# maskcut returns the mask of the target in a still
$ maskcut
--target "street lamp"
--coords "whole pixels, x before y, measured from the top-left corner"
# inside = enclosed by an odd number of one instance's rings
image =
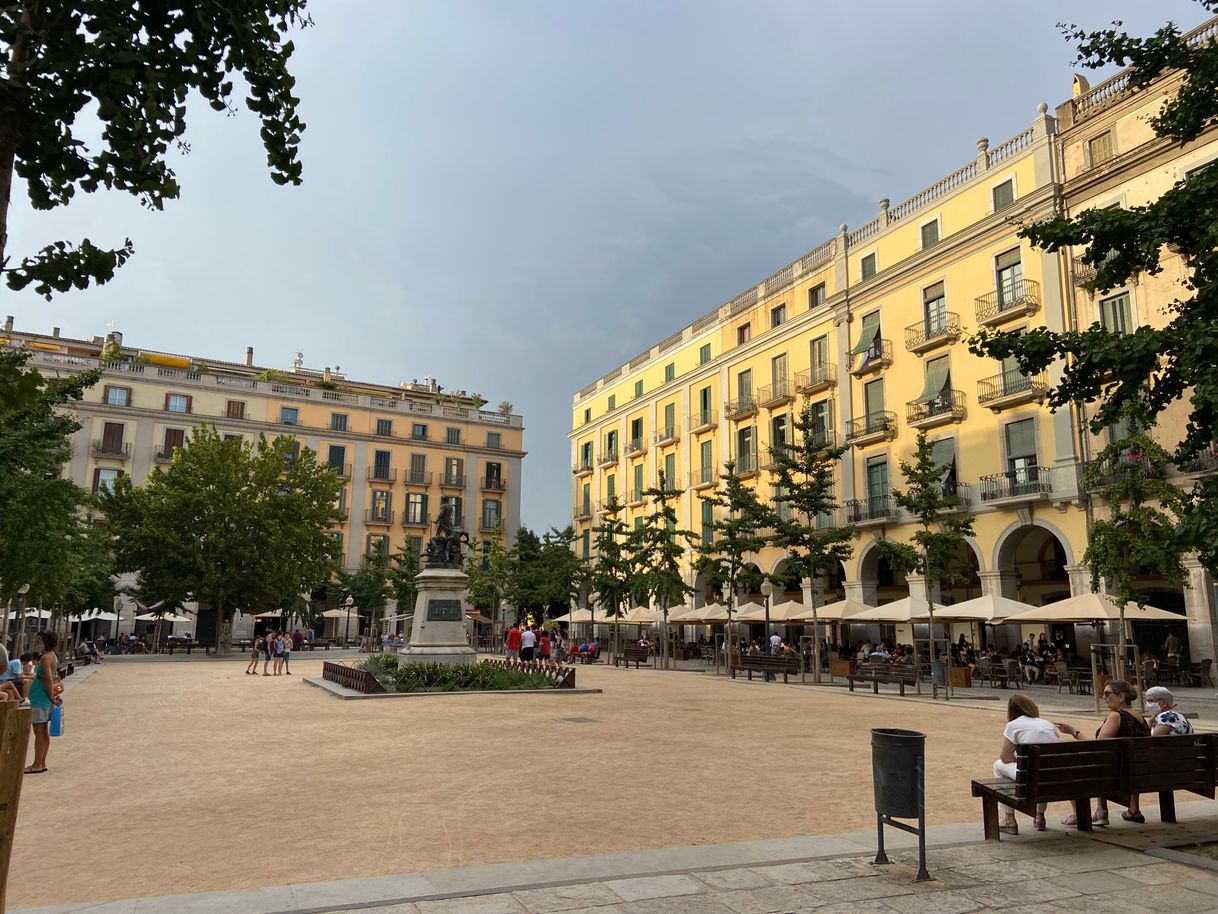
[[[343,648],[347,646],[349,639],[349,632],[350,616],[354,602],[354,597],[349,595],[346,599],[344,604],[346,609],[345,627],[344,634],[344,641]]]
[[[766,578],[762,583],[760,588],[765,600],[765,625],[767,644],[767,648],[770,635],[771,622],[770,624],[770,603],[774,588],[772,582]]]

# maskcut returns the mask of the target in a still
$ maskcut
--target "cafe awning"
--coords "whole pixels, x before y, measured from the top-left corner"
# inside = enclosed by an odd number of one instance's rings
[[[1013,623],[1036,622],[1080,623],[1118,621],[1120,617],[1118,605],[1111,595],[1091,592],[1079,595],[1007,617],[1004,621]],[[1125,605],[1125,620],[1129,622],[1150,621],[1185,621],[1185,615],[1149,606],[1142,608],[1132,601]]]

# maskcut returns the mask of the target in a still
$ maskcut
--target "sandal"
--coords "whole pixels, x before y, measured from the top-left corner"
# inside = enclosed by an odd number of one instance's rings
[[[1109,820],[1108,816],[1097,817],[1093,815],[1092,820],[1092,826],[1107,827],[1109,826]]]
[[[1077,818],[1075,814],[1071,814],[1061,820],[1061,825],[1069,827],[1077,827]]]
[[[1044,815],[1037,815],[1033,821],[1034,826],[1037,831],[1045,831],[1047,827],[1046,819]]]
[[[1012,820],[1013,821],[1000,823],[999,828],[1000,833],[1012,835],[1019,835],[1019,829],[1016,821]]]
[[[32,774],[43,773],[48,770],[45,766],[41,768],[35,768],[32,766],[28,766],[30,767],[25,768],[23,774]]]
[[[1140,824],[1145,824],[1145,816],[1140,813],[1131,813],[1127,810],[1121,813],[1124,820]]]

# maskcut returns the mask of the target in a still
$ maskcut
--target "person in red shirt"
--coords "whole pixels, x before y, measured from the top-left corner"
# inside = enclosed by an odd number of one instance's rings
[[[508,631],[505,639],[506,655],[508,659],[520,659],[521,637],[521,632],[518,623],[514,623]]]
[[[549,662],[551,659],[551,641],[549,633],[543,629],[540,633],[538,644],[539,659],[544,662]]]

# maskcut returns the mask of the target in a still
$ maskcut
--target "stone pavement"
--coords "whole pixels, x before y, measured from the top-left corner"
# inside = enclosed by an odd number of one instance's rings
[[[1060,914],[1064,911],[1110,914],[1218,912],[1218,870],[1182,864],[1172,852],[1155,849],[1157,845],[1218,838],[1218,818],[1209,802],[1181,804],[1181,825],[1117,826],[1088,836],[1055,827],[988,844],[980,840],[980,823],[933,827],[928,833],[930,882],[915,883],[916,859],[912,836],[887,830],[890,866],[874,866],[874,832],[867,832],[616,853],[321,883],[271,886],[251,891],[217,892],[27,909],[14,914],[452,914],[800,914],[946,914],[998,910],[1015,914]]]

